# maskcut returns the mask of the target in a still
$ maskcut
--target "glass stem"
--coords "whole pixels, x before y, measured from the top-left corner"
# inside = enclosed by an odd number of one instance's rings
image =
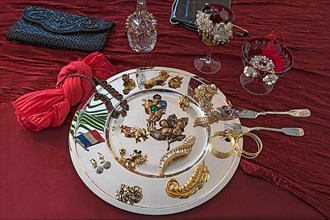
[[[142,19],[146,16],[147,6],[147,0],[137,0],[137,5],[136,12],[138,17]]]
[[[209,51],[206,58],[206,64],[210,64],[212,59],[212,55],[213,47],[211,46],[209,46]]]

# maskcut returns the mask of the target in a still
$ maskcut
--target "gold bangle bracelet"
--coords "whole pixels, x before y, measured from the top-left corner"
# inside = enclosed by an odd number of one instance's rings
[[[253,159],[257,157],[260,153],[262,151],[263,145],[263,144],[260,138],[256,135],[252,133],[243,133],[239,135],[235,140],[234,150],[236,151],[239,156],[242,156],[248,159]],[[248,152],[243,149],[243,147],[240,147],[238,143],[238,140],[241,138],[243,138],[243,136],[248,136],[250,137],[256,142],[258,150],[256,151],[258,152]]]
[[[213,139],[218,136],[226,138],[229,138],[233,146],[235,145],[236,141],[234,137],[233,137],[231,133],[226,132],[222,131],[218,131],[214,133],[209,137],[208,143],[208,148],[211,153],[212,154],[216,157],[222,159],[228,158],[229,157],[233,154],[234,150],[233,148],[231,151],[225,152],[221,152],[215,149],[211,142],[212,142]]]

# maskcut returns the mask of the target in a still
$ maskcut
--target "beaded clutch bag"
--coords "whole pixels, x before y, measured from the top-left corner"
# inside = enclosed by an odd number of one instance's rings
[[[7,33],[7,40],[14,40],[26,43],[33,44],[55,48],[61,48],[86,51],[95,51],[102,50],[106,43],[107,38],[115,23],[111,21],[107,21],[100,19],[92,18],[48,9],[27,7],[23,10],[22,17],[11,27]]]

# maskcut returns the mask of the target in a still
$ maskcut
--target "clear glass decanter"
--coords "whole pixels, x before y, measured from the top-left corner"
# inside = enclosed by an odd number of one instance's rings
[[[147,11],[147,0],[137,0],[137,8],[135,12],[127,17],[126,23],[127,35],[130,47],[137,52],[150,52],[155,47],[157,39],[157,31],[156,27],[157,25],[157,21],[152,14]]]

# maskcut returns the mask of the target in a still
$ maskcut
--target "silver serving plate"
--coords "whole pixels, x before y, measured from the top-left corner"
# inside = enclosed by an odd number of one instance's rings
[[[79,176],[91,191],[108,203],[121,209],[136,213],[154,215],[161,215],[182,212],[198,206],[209,200],[223,189],[233,176],[238,166],[240,159],[235,153],[226,159],[219,159],[213,156],[208,150],[208,138],[213,132],[224,129],[224,123],[220,121],[207,127],[193,127],[195,118],[205,116],[205,114],[198,104],[192,98],[194,89],[199,85],[210,83],[197,76],[182,70],[164,67],[153,67],[141,69],[133,69],[118,74],[107,80],[117,91],[122,92],[123,86],[122,75],[127,74],[137,82],[137,73],[141,74],[142,70],[147,80],[158,75],[161,70],[167,71],[170,75],[183,77],[181,86],[175,89],[169,87],[167,83],[161,86],[155,86],[150,89],[146,89],[141,86],[137,86],[125,96],[130,107],[126,117],[120,117],[116,119],[110,117],[104,105],[99,100],[95,101],[93,95],[83,109],[77,111],[71,125],[69,140],[70,155],[74,166]],[[167,110],[164,119],[171,114],[176,114],[178,118],[185,117],[189,118],[188,124],[183,131],[186,136],[193,136],[197,139],[191,151],[187,156],[174,161],[167,168],[164,176],[160,176],[158,171],[160,159],[167,151],[167,141],[158,141],[149,136],[147,140],[136,143],[135,138],[127,138],[120,130],[121,125],[141,127],[146,127],[146,121],[148,117],[144,109],[142,99],[151,99],[156,94],[161,95],[163,100],[167,100]],[[170,197],[165,190],[167,182],[172,178],[176,179],[182,187],[192,176],[196,167],[205,163],[209,172],[209,179],[197,192],[184,199]],[[120,148],[125,148],[128,157],[136,148],[149,156],[147,163],[137,166],[134,171],[128,169],[118,162]],[[121,184],[132,187],[137,186],[141,188],[143,196],[140,201],[133,204],[124,203],[116,198],[117,191]],[[75,139],[79,134],[88,132],[90,130],[97,130],[106,141],[94,145],[85,150]],[[97,174],[90,161],[94,159],[100,166],[99,153],[103,154],[105,160],[111,162],[111,167],[104,170],[101,174]],[[218,89],[216,94],[212,99],[214,109],[226,105],[226,96]],[[215,138],[212,143],[220,151],[228,151],[232,149],[231,144],[219,138]],[[188,96],[191,100],[190,105],[184,112],[178,105],[178,99],[183,96]],[[182,145],[183,141],[171,143],[171,148]],[[115,108],[119,103],[112,99]],[[98,87],[99,91],[105,93],[102,87]],[[231,122],[240,123],[237,118]],[[242,138],[239,145],[242,146]]]

